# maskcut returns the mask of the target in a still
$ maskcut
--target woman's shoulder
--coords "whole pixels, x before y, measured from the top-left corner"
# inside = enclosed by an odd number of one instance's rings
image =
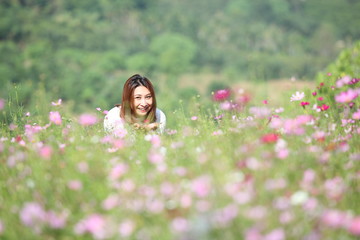
[[[120,107],[114,107],[108,111],[108,112],[105,117],[105,119],[115,119],[120,118],[120,108],[122,107],[118,106]]]
[[[157,122],[159,122],[166,121],[166,117],[163,111],[157,108],[156,111],[156,116]]]

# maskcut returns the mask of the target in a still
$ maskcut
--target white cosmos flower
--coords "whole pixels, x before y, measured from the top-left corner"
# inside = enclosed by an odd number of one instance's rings
[[[301,92],[297,91],[296,93],[291,96],[290,100],[291,102],[294,101],[298,101],[304,98],[305,96],[304,92]]]

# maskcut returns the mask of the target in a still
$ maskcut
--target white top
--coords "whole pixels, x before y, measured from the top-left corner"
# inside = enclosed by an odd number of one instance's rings
[[[104,127],[105,131],[112,133],[116,131],[120,131],[125,129],[124,120],[120,118],[120,108],[122,107],[118,106],[120,107],[115,107],[110,110],[107,114],[104,119]],[[164,113],[159,109],[157,107],[156,112],[156,122],[159,123],[159,127],[156,131],[159,133],[163,133],[165,129],[166,123],[166,117]]]

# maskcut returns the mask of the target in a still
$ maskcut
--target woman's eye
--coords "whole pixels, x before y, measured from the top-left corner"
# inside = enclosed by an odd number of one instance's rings
[[[152,96],[147,96],[146,99],[150,99],[151,97]]]
[[[135,99],[140,100],[142,98],[138,97],[135,97]]]

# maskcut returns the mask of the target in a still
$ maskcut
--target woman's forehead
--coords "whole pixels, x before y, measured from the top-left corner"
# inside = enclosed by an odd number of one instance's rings
[[[134,95],[146,95],[151,93],[148,88],[147,88],[143,86],[138,86],[140,87],[135,88],[134,93]]]

